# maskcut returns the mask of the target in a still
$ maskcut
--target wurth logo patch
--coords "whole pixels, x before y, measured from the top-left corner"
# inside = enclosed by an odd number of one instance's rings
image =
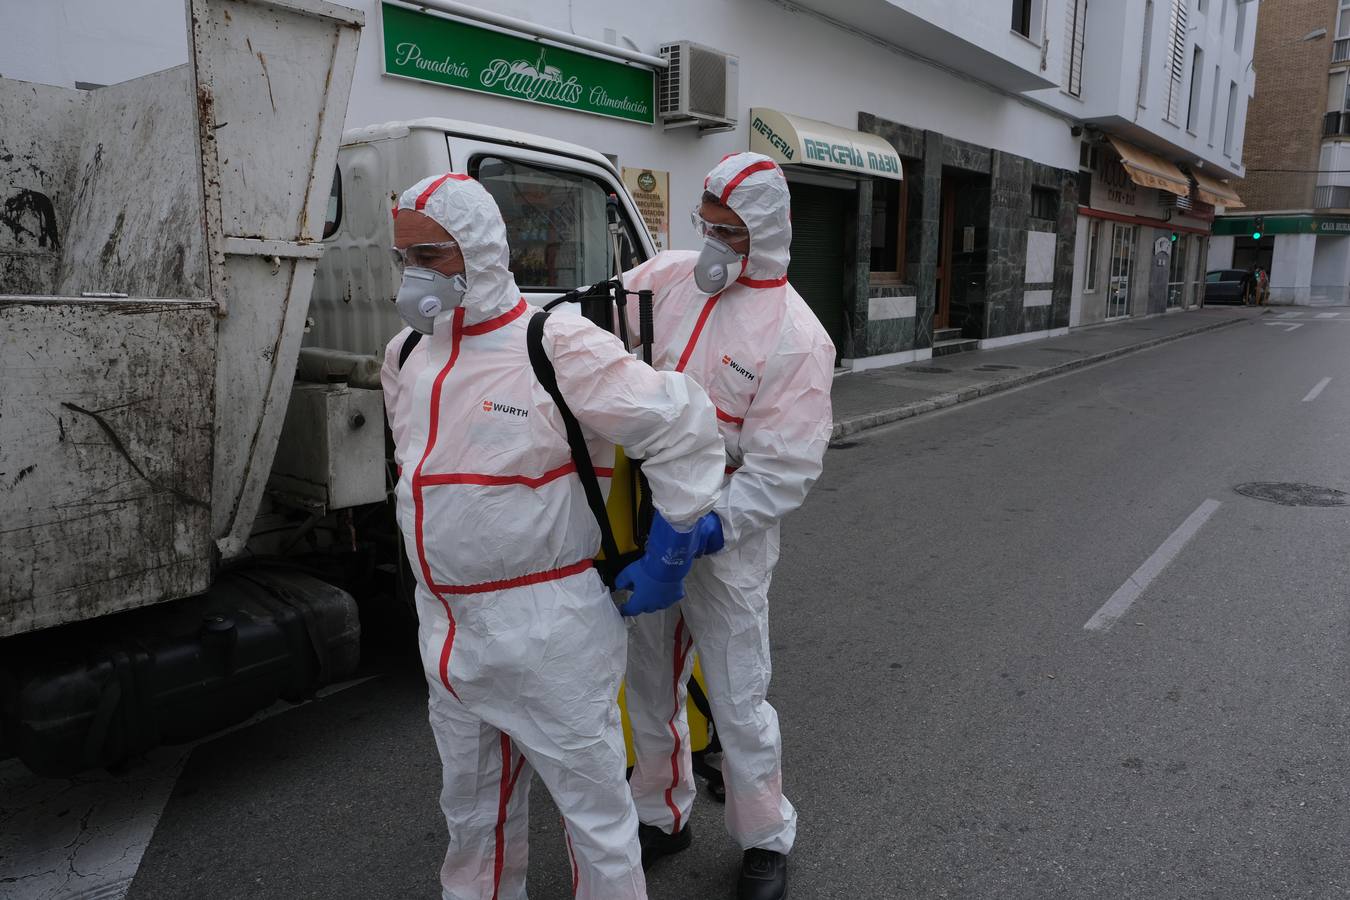
[[[484,412],[495,413],[524,418],[528,416],[528,410],[508,405],[495,402],[485,399],[482,403],[482,408]]]
[[[722,359],[722,364],[728,367],[745,378],[750,381],[755,381],[756,375],[744,367],[739,364],[728,355],[724,355]]]

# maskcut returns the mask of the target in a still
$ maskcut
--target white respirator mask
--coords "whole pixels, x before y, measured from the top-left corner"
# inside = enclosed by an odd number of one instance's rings
[[[461,305],[464,295],[467,291],[467,281],[463,274],[447,276],[429,268],[407,267],[403,272],[401,284],[395,301],[398,312],[404,322],[418,332],[429,335],[433,333],[435,319],[440,315]]]
[[[730,267],[741,262],[742,256],[720,240],[710,237],[706,237],[695,265],[694,276],[697,288],[702,292],[710,295],[725,290],[731,280]]]

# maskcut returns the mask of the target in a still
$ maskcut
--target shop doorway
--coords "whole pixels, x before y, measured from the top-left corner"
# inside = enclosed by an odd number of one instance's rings
[[[990,179],[988,175],[948,169],[943,171],[941,211],[935,293],[934,329],[961,329],[960,337],[978,339],[984,336],[990,201]]]
[[[790,182],[792,225],[791,259],[788,270],[789,281],[815,314],[835,344],[837,356],[846,348],[846,274],[848,267],[846,237],[851,226],[856,194],[850,191],[795,180]]]
[[[1111,250],[1106,308],[1106,319],[1128,317],[1131,313],[1131,283],[1133,279],[1138,231],[1138,226],[1112,222]]]
[[[1245,271],[1249,269],[1253,264],[1271,274],[1275,239],[1275,235],[1264,235],[1258,240],[1245,235],[1235,237],[1233,253],[1233,268]]]

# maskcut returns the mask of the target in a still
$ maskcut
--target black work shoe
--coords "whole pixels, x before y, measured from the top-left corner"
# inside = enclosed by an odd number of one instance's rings
[[[668,834],[658,827],[639,823],[639,839],[642,856],[642,865],[645,870],[660,858],[680,852],[688,848],[692,841],[692,830],[688,823],[676,834]]]
[[[744,852],[737,894],[738,900],[784,900],[787,896],[787,855],[760,848],[752,848]]]

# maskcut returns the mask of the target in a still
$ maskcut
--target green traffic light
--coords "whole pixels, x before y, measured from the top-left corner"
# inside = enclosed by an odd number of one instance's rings
[[[1251,237],[1255,240],[1259,240],[1262,236],[1262,233],[1259,231],[1254,231]]]

